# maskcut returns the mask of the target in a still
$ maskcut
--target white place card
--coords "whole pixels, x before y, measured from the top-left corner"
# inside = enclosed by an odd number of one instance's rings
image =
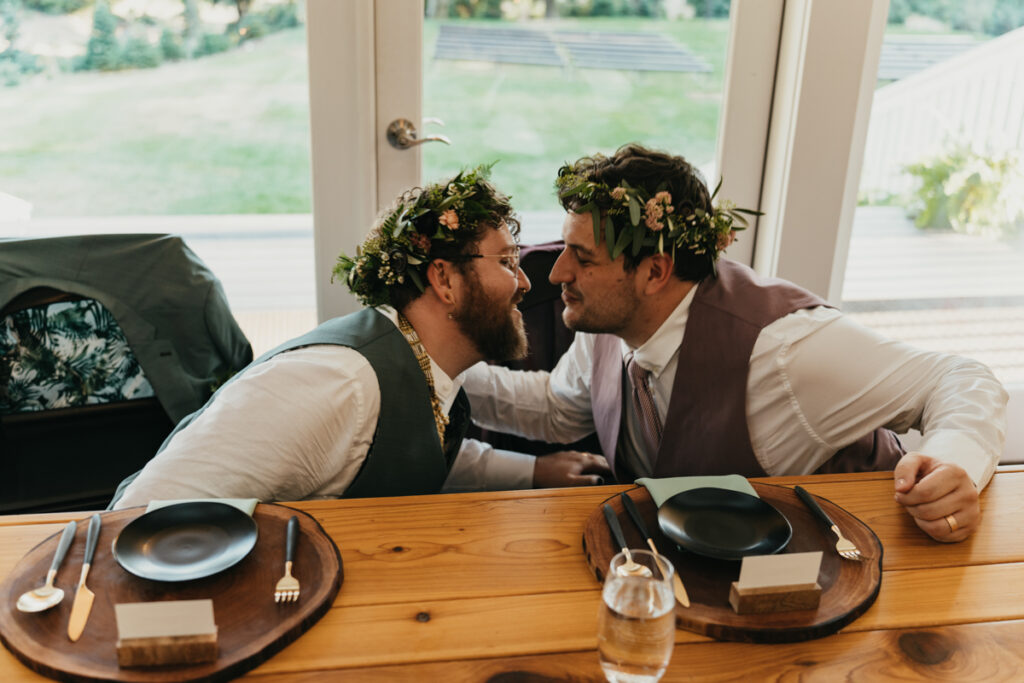
[[[743,558],[737,588],[743,590],[779,586],[796,586],[816,583],[823,554],[822,551],[771,555],[749,556]]]

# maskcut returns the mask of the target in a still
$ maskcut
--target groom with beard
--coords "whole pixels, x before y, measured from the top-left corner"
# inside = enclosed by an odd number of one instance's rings
[[[367,307],[357,313],[332,320],[260,357],[215,393],[203,408],[182,420],[143,470],[125,480],[114,497],[113,508],[143,505],[151,500],[205,497],[257,498],[263,501],[426,494],[441,492],[597,484],[608,471],[603,457],[570,451],[538,457],[498,450],[464,436],[469,420],[469,403],[461,388],[463,371],[481,360],[513,360],[526,354],[526,338],[518,305],[531,283],[519,268],[518,221],[506,197],[487,180],[488,167],[480,167],[443,182],[406,192],[381,216],[354,258],[341,254],[334,272]]]

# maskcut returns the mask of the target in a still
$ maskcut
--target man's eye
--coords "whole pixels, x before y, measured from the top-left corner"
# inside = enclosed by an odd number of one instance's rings
[[[515,261],[512,257],[502,258],[501,261],[502,265],[508,269],[514,271],[516,266]]]

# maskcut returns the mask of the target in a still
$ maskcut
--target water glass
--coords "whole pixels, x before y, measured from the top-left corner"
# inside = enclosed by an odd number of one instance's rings
[[[642,575],[637,571],[632,576],[623,569],[629,567],[626,555],[620,552],[611,561],[603,588],[603,597],[598,626],[598,649],[601,666],[607,680],[612,683],[645,683],[658,681],[665,672],[673,650],[675,633],[674,596],[671,583],[674,569],[666,558],[645,550],[635,550],[630,552],[633,561],[649,570]]]

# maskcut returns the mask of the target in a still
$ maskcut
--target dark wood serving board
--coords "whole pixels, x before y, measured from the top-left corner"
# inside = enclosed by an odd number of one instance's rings
[[[844,560],[835,551],[835,537],[825,525],[817,520],[789,487],[752,482],[759,497],[774,506],[788,519],[793,528],[793,537],[781,553],[824,551],[818,581],[823,591],[818,609],[764,614],[736,614],[728,600],[731,583],[739,578],[741,562],[707,558],[681,549],[661,532],[657,520],[657,510],[646,488],[640,487],[627,492],[638,508],[659,551],[670,559],[682,579],[691,602],[689,609],[676,604],[677,627],[721,640],[766,643],[798,642],[833,634],[865,612],[876,599],[880,586],[883,548],[875,533],[857,518],[826,499],[816,497],[821,506],[865,556],[863,561]],[[597,506],[586,522],[582,540],[587,560],[598,581],[603,581],[610,560],[620,549],[615,547],[601,509]],[[645,548],[646,543],[624,510],[617,494],[607,501],[617,513],[630,548]]]
[[[163,583],[135,577],[119,567],[111,553],[111,544],[124,526],[144,512],[143,507],[104,513],[101,534],[86,585],[97,595],[82,637],[74,644],[67,637],[67,624],[82,563],[89,516],[80,521],[75,539],[55,583],[66,591],[64,601],[49,611],[33,614],[20,613],[15,606],[19,594],[43,584],[60,534],[51,536],[26,554],[0,587],[0,640],[24,665],[43,675],[63,681],[113,680],[145,683],[204,680],[223,681],[237,677],[264,662],[315,624],[330,608],[343,580],[341,558],[336,546],[316,520],[304,512],[279,505],[257,504],[254,513],[259,535],[254,549],[239,564],[213,576],[180,583]],[[215,662],[194,665],[123,669],[117,665],[117,631],[114,613],[115,603],[197,599],[212,598],[220,653]],[[274,603],[273,588],[283,574],[286,523],[295,514],[300,522],[293,574],[301,581],[301,595],[296,603]]]

